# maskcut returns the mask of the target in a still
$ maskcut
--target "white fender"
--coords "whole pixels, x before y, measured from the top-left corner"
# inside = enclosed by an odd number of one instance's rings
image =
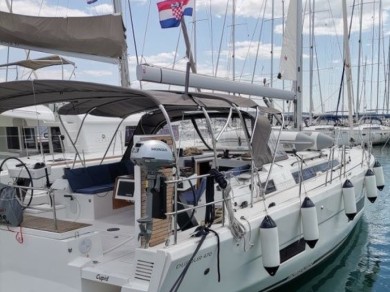
[[[260,226],[260,239],[261,245],[263,266],[271,276],[274,276],[279,268],[280,262],[279,244],[278,229],[276,224],[272,218],[268,214],[263,220]]]
[[[319,238],[319,228],[318,224],[317,211],[315,205],[309,197],[306,197],[303,202],[301,208],[302,223],[303,229],[304,239],[310,248],[314,248]]]
[[[383,168],[379,162],[379,161],[376,160],[373,169],[373,171],[375,175],[377,188],[378,190],[382,191],[385,185],[384,175],[383,170]]]
[[[370,169],[368,169],[365,175],[365,184],[366,192],[368,200],[372,203],[375,202],[375,201],[377,197],[377,187],[376,178],[374,172]]]
[[[356,200],[354,187],[350,180],[347,179],[344,183],[342,189],[345,213],[349,220],[353,220],[357,213]]]

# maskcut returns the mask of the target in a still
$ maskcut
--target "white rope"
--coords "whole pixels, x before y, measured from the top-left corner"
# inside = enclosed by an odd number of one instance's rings
[[[236,217],[232,206],[230,193],[231,191],[231,187],[229,183],[227,187],[227,188],[223,190],[223,194],[225,205],[227,212],[229,220],[230,225],[227,227],[231,230],[232,234],[236,241],[240,240],[245,237],[246,230],[244,225],[238,221]]]

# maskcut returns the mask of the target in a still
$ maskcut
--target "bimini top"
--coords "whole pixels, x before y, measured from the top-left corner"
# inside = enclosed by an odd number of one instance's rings
[[[119,14],[109,15],[78,17],[45,17],[21,15],[0,11],[0,43],[2,44],[25,49],[33,49],[37,51],[54,52],[67,52],[90,56],[105,59],[116,59],[121,57],[123,52],[126,48],[125,31],[121,15]]]
[[[53,55],[49,56],[35,59],[28,59],[10,63],[2,64],[0,66],[1,67],[13,66],[14,65],[36,70],[47,67],[61,65],[65,65],[69,64],[70,65],[75,66],[75,63],[57,55]]]
[[[234,103],[237,107],[248,108],[253,108],[258,107],[257,103],[250,99],[238,96],[223,94],[193,92],[186,94],[176,91],[154,91],[133,89],[94,83],[64,80],[30,80],[28,81],[19,81],[5,82],[0,84],[0,113],[12,109],[41,104],[45,104],[69,102],[59,110],[59,114],[66,115],[90,114],[100,116],[125,118],[135,113],[151,111],[157,109],[161,104],[171,111],[175,111],[179,110],[184,111],[198,110],[201,105],[208,109],[219,109],[230,108]],[[275,109],[262,108],[264,112],[279,113]]]

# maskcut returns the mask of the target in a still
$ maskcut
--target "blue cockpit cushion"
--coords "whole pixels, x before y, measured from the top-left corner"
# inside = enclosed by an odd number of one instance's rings
[[[73,169],[65,168],[64,171],[65,176],[68,181],[71,188],[73,192],[76,192],[76,190],[85,188],[90,186],[93,185],[93,181],[91,177],[89,175],[86,169],[87,168],[83,168]]]
[[[85,194],[94,194],[106,192],[113,190],[113,184],[111,183],[108,184],[92,186],[80,189],[78,189],[74,192]]]
[[[90,166],[86,168],[88,173],[90,177],[93,181],[93,185],[103,185],[108,184],[113,182],[108,165],[103,164],[101,165]]]

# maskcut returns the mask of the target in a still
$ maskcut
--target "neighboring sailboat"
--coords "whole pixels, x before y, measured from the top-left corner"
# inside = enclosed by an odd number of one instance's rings
[[[44,52],[67,54],[72,56],[119,64],[121,75],[121,83],[124,87],[129,85],[127,57],[127,48],[125,32],[122,19],[120,2],[114,0],[114,8],[115,14],[109,15],[81,17],[43,17],[22,15],[0,11],[0,43],[8,46]],[[72,143],[79,147],[80,153],[84,153],[82,158],[78,155],[77,160],[89,159],[88,155],[93,152],[104,153],[112,136],[110,132],[115,132],[119,122],[114,119],[102,119],[100,124],[92,117],[69,117],[61,124],[55,113],[56,122],[49,124],[43,120],[39,121],[40,114],[36,113],[34,119],[37,129],[33,129],[31,121],[22,119],[13,121],[8,118],[2,118],[2,140],[15,140],[17,145],[16,149],[13,142],[10,148],[5,141],[0,144],[1,152],[22,153],[46,152],[45,146],[38,144],[37,138],[31,137],[34,141],[33,149],[24,148],[23,133],[27,131],[34,135],[43,129],[38,129],[41,125],[49,140],[50,155],[53,161],[70,159],[62,154],[69,151],[73,157],[76,152]],[[74,63],[62,57],[57,55],[34,59],[30,59],[1,65],[6,66],[14,65],[23,66],[35,70],[49,66],[68,64],[75,66]],[[61,144],[54,152],[50,141],[52,136],[57,140],[66,136],[65,140],[61,140],[54,143]],[[123,149],[125,137],[125,123],[121,127],[122,136],[119,149]],[[12,138],[5,135],[6,131],[12,132]],[[63,157],[57,157],[58,148]],[[99,132],[93,135],[91,134],[99,127]],[[28,130],[23,129],[23,125],[28,125]],[[50,105],[54,112],[56,105]],[[85,131],[88,138],[82,137]],[[129,126],[135,126],[132,121]],[[77,128],[84,125],[84,129]]]
[[[360,101],[359,97],[360,79],[360,52],[361,41],[359,41],[359,57],[356,107],[355,112],[353,108],[354,104],[354,94],[352,84],[352,76],[350,55],[347,18],[346,5],[343,0],[343,16],[344,38],[344,68],[343,72],[345,76],[345,83],[343,77],[342,81],[347,89],[348,103],[348,115],[346,116],[327,114],[326,113],[318,117],[318,119],[313,124],[303,128],[304,131],[320,131],[334,137],[336,145],[360,145],[364,146],[385,144],[389,138],[390,132],[390,127],[382,123],[380,119],[373,117],[370,120],[370,115],[363,114],[363,117],[358,121],[354,122],[354,111],[357,119],[361,114],[359,113]],[[361,38],[361,21],[360,24],[360,34],[359,38]],[[362,13],[359,17],[362,18]]]

